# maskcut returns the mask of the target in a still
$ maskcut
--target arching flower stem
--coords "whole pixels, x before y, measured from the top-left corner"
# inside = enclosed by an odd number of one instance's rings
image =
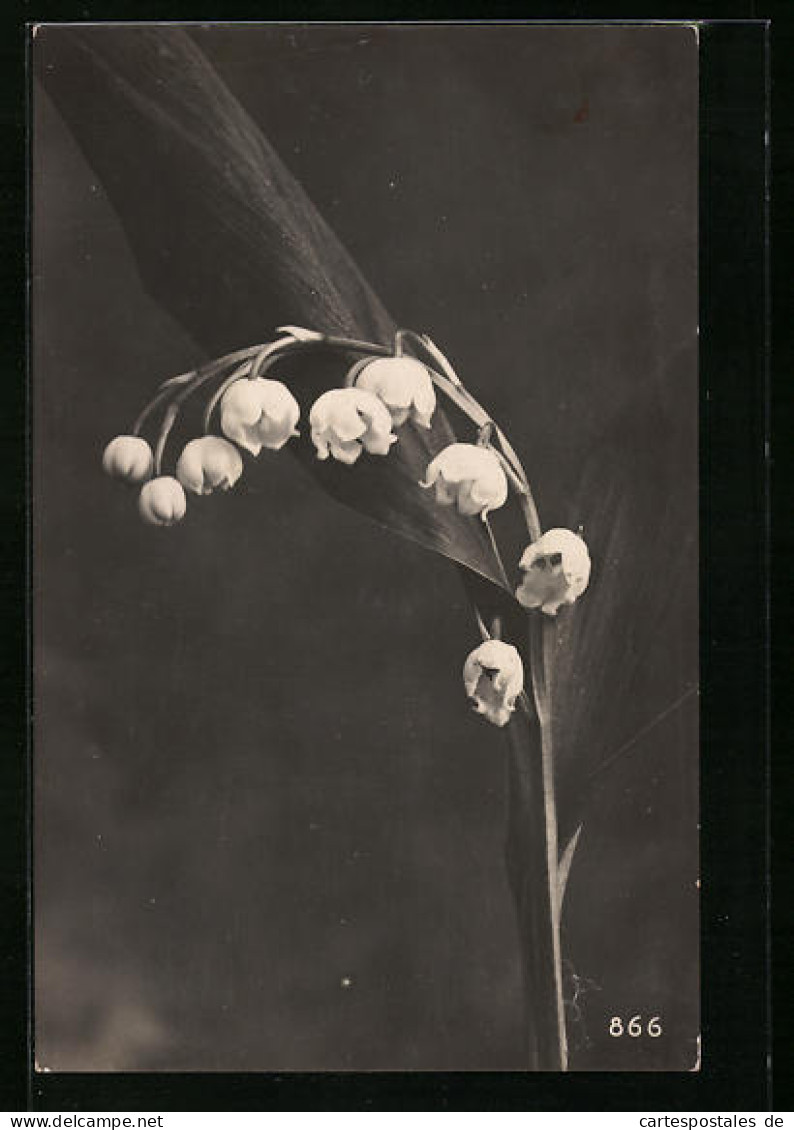
[[[163,420],[156,447],[161,462],[168,437],[184,401],[198,389],[233,366],[238,366],[227,375],[212,395],[204,411],[203,424],[205,434],[209,432],[214,411],[228,387],[239,379],[262,377],[283,358],[307,350],[326,349],[365,354],[363,361],[351,367],[345,378],[345,385],[351,387],[366,358],[404,356],[406,344],[416,353],[432,360],[433,365],[424,362],[433,382],[471,421],[481,431],[477,442],[490,447],[498,455],[521,504],[532,541],[540,535],[540,527],[525,471],[503,431],[461,382],[450,362],[429,337],[404,329],[396,331],[392,347],[351,338],[284,327],[282,337],[274,342],[254,345],[232,352],[201,368],[184,373],[163,382],[154,398],[145,407],[133,425],[132,434],[138,435],[149,416],[171,397],[175,388],[180,390],[171,402]],[[495,438],[499,448],[491,442]]]
[[[137,436],[153,412],[166,405],[154,451],[154,474],[160,476],[167,443],[182,406],[188,397],[211,381],[220,379],[203,412],[204,433],[209,433],[215,409],[230,386],[239,380],[262,378],[282,360],[314,349],[359,354],[362,358],[348,368],[344,384],[353,388],[358,373],[372,358],[413,357],[425,367],[433,383],[477,429],[476,445],[492,451],[518,500],[531,542],[537,541],[543,530],[525,469],[502,429],[463,384],[448,359],[429,337],[404,329],[397,330],[391,346],[289,326],[277,330],[282,336],[271,342],[249,346],[163,382],[134,424],[132,434]],[[553,971],[536,967],[534,977],[553,977],[556,1006],[556,1055],[563,1070],[568,1066],[564,1015],[560,934],[561,904],[560,871],[551,726],[551,672],[556,640],[556,623],[546,615],[529,615],[529,652],[532,702],[525,689],[517,696],[517,704],[528,719],[537,721],[540,737],[541,761],[536,802],[519,791],[517,805],[510,810],[514,827],[536,826],[543,819],[546,860],[536,852],[521,851],[520,868],[531,888],[540,891],[547,883],[551,918]],[[512,589],[492,527],[486,516],[484,522],[501,578],[508,591]],[[501,619],[495,617],[490,632],[476,606],[475,615],[483,642],[502,637]],[[533,952],[526,952],[523,958],[532,970]]]
[[[155,473],[159,475],[161,471],[163,456],[168,438],[181,409],[182,405],[193,392],[213,378],[218,376],[229,364],[233,363],[251,351],[243,350],[236,354],[230,355],[197,371],[192,381],[173,397],[163,417],[155,448]],[[158,396],[152,404],[158,401]]]
[[[180,405],[175,401],[168,406],[163,419],[154,452],[154,470],[155,476],[161,475],[163,457],[168,437],[179,413]]]
[[[180,405],[186,398],[212,378],[217,376],[229,366],[253,356],[264,347],[259,345],[239,350],[211,362],[206,365],[171,378],[162,383],[153,399],[144,407],[133,425],[132,434],[137,435],[152,412],[164,402],[172,393],[174,388],[184,386],[173,402]]]
[[[243,349],[227,355],[191,373],[183,374],[164,383],[151,403],[143,412],[136,423],[138,427],[142,425],[149,413],[153,409],[166,398],[163,394],[170,394],[176,381],[186,384],[172,399],[163,417],[155,449],[155,473],[160,475],[166,443],[183,404],[190,395],[209,381],[219,375],[229,366],[254,355],[262,346]]]
[[[345,385],[351,387],[367,357],[403,356],[407,343],[415,352],[430,358],[434,364],[426,366],[433,382],[479,429],[477,444],[489,447],[496,454],[519,501],[531,542],[540,538],[541,528],[538,513],[525,470],[503,431],[462,383],[448,359],[429,337],[401,328],[395,334],[392,348],[375,343],[338,336],[284,328],[284,336],[274,342],[256,345],[230,353],[202,368],[182,374],[163,383],[152,401],[146,406],[134,425],[132,434],[137,435],[149,415],[172,395],[173,389],[184,385],[174,398],[163,420],[155,451],[155,467],[159,473],[166,442],[184,400],[200,387],[232,366],[239,365],[221,383],[210,398],[204,413],[204,432],[209,432],[213,412],[228,387],[238,379],[263,377],[280,360],[295,353],[319,348],[362,353],[366,357],[347,371]],[[490,537],[503,577],[507,579],[492,532],[488,526]]]
[[[254,345],[228,354],[198,369],[174,377],[162,383],[156,395],[142,411],[133,426],[132,434],[137,435],[152,412],[169,399],[175,387],[181,389],[170,403],[163,419],[155,449],[155,468],[159,473],[167,440],[185,400],[198,389],[233,365],[242,364],[225,378],[211,399],[204,413],[204,431],[208,432],[212,413],[228,386],[247,375],[252,379],[261,376],[275,363],[288,353],[326,347],[347,351],[363,352],[371,356],[393,356],[389,347],[358,340],[319,334],[309,338],[297,338],[288,333],[276,342]]]
[[[495,448],[491,447],[501,464],[509,483],[517,495],[524,517],[530,539],[534,543],[541,535],[542,529],[537,508],[529,485],[518,476],[503,453]]]
[[[453,386],[463,388],[462,383],[446,355],[437,347],[427,335],[421,335],[412,330],[400,329],[395,335],[395,346],[402,350],[405,342],[409,342],[413,347],[432,359],[434,366],[438,366],[442,373]]]
[[[139,436],[142,428],[146,421],[152,413],[172,395],[173,388],[177,378],[173,378],[167,385],[163,385],[160,390],[155,396],[144,408],[135,420],[130,433],[135,436]],[[180,383],[195,379],[197,373],[193,372],[192,373],[184,374]]]

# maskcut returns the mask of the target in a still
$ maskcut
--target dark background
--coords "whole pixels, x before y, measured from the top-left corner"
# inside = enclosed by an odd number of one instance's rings
[[[202,358],[196,347],[142,291],[124,238],[98,184],[45,95],[35,101],[34,349],[37,602],[36,883],[37,1059],[51,1070],[521,1069],[517,943],[503,866],[502,738],[466,714],[458,669],[476,637],[459,580],[449,565],[329,501],[290,458],[263,456],[234,495],[193,507],[186,524],[167,532],[140,527],[133,501],[97,470],[104,442],[127,426],[156,382]],[[566,952],[581,989],[572,1018],[573,1068],[690,1068],[697,1021],[696,464],[696,54],[694,33],[684,28],[228,28],[194,29],[195,37],[317,204],[399,322],[431,332],[518,446],[538,492],[544,525],[583,523],[596,560],[592,589],[566,625],[574,637],[565,714],[558,722],[562,803],[585,811],[585,827],[566,902]],[[658,1041],[608,1038],[610,1016],[661,1015],[666,1034]]]

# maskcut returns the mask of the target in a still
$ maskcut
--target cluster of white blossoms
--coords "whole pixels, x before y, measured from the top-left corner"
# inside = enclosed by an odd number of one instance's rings
[[[514,594],[521,605],[530,610],[539,610],[549,616],[556,616],[561,606],[573,604],[589,584],[591,562],[587,546],[580,536],[567,529],[556,528],[549,530],[526,548],[519,562],[522,579]],[[497,639],[488,639],[470,653],[464,665],[464,683],[467,694],[476,711],[496,726],[502,727],[509,721],[524,684],[523,663],[516,647]]]
[[[280,381],[257,376],[253,364],[248,375],[229,378],[218,392],[221,436],[209,433],[187,441],[177,460],[173,475],[161,473],[160,466],[168,428],[161,432],[157,458],[146,440],[137,434],[116,436],[103,451],[103,467],[110,475],[140,487],[138,510],[144,521],[157,526],[171,526],[185,518],[188,494],[202,496],[233,488],[245,470],[241,451],[258,458],[263,448],[277,452],[299,433],[300,406],[288,387]],[[395,430],[409,424],[429,430],[437,404],[433,376],[427,366],[413,357],[397,355],[364,360],[351,369],[346,387],[334,388],[320,395],[309,412],[310,435],[318,458],[352,466],[364,455],[385,458],[400,439]],[[490,513],[505,505],[509,496],[508,463],[487,441],[451,443],[431,460],[419,487],[432,493],[436,504],[456,508],[461,515],[486,521]],[[522,576],[514,596],[523,607],[555,617],[562,606],[573,604],[589,584],[591,561],[583,539],[568,529],[549,529],[527,547],[517,565]],[[464,667],[464,687],[477,712],[500,728],[509,721],[524,685],[523,663],[515,647],[498,639],[488,639],[469,654]]]
[[[160,526],[174,525],[186,515],[188,493],[200,496],[231,489],[242,475],[244,467],[241,449],[256,458],[263,448],[278,452],[296,435],[301,409],[289,388],[279,380],[243,376],[229,384],[220,400],[220,435],[208,434],[189,441],[178,458],[173,476],[156,473],[155,458],[149,443],[138,435],[121,435],[112,440],[104,451],[103,466],[110,475],[140,487],[139,512],[147,522]],[[308,422],[318,459],[332,458],[346,465],[353,465],[363,453],[385,457],[399,438],[393,431],[409,421],[429,429],[437,401],[427,367],[411,357],[376,358],[359,367],[354,386],[333,389],[321,395],[311,408]]]

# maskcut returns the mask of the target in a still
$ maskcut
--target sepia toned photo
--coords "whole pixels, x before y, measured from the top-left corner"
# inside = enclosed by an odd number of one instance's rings
[[[691,24],[38,24],[31,37],[31,348],[33,567],[34,1029],[37,1072],[477,1072],[696,1071],[700,1068],[698,624],[698,32]]]

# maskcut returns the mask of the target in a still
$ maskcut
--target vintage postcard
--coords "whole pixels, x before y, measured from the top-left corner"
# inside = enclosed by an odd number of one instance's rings
[[[698,29],[690,24],[136,24],[38,25],[32,38],[32,402],[33,408],[35,1053],[38,1072],[697,1071],[700,1065],[698,527]]]

